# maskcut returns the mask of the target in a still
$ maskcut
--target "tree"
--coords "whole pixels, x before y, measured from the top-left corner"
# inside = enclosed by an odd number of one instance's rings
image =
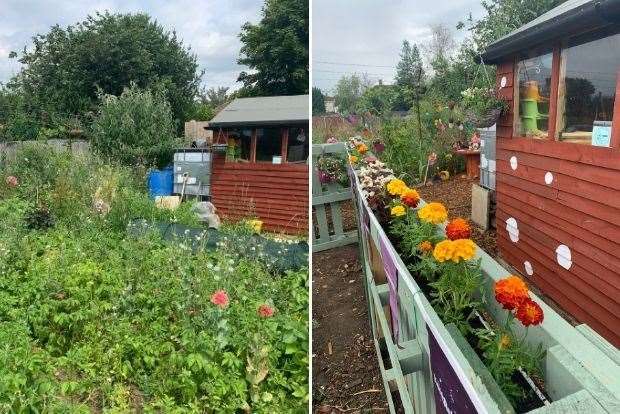
[[[475,21],[470,14],[467,20],[473,36],[474,46],[476,51],[481,51],[492,42],[533,20],[544,13],[565,2],[567,0],[483,0],[482,5],[486,12],[485,16],[479,20]],[[463,28],[466,23],[460,22],[456,28]]]
[[[312,114],[314,115],[321,114],[325,113],[325,97],[322,91],[316,87],[312,87]]]
[[[335,86],[335,103],[341,113],[346,115],[351,114],[356,112],[356,106],[358,101],[366,89],[370,86],[370,82],[366,76],[362,75],[353,74],[350,76],[343,75]]]
[[[239,36],[243,45],[240,52],[238,63],[249,67],[253,72],[242,71],[237,80],[244,85],[239,94],[245,96],[261,96],[308,94],[309,87],[309,0],[266,0],[262,12],[262,20],[257,24],[245,23]]]
[[[85,21],[63,28],[56,24],[48,33],[35,35],[33,49],[24,51],[19,61],[25,65],[14,81],[26,98],[42,111],[76,114],[90,111],[96,107],[99,93],[118,95],[133,82],[141,88],[161,88],[170,104],[174,118],[181,122],[192,108],[202,74],[198,72],[196,58],[173,33],[167,32],[146,14],[111,14],[107,12],[87,17]]]
[[[383,116],[387,115],[394,110],[397,102],[398,94],[398,88],[394,85],[383,85],[379,84],[371,87],[365,90],[356,105],[357,111],[362,113],[369,112],[374,115]]]
[[[169,164],[177,141],[171,107],[164,95],[164,90],[153,92],[139,88],[135,83],[128,87],[119,96],[105,95],[101,97],[102,103],[97,116],[92,125],[92,143],[93,149],[103,156],[128,165],[154,165],[161,167]]]
[[[234,96],[234,94],[228,94],[229,87],[220,87],[216,88],[212,87],[205,91],[203,90],[200,97],[203,104],[207,104],[215,109],[222,107],[230,102]]]
[[[424,73],[423,64],[416,43],[412,47],[407,40],[403,40],[399,63],[397,64],[396,83],[403,100],[410,106],[419,98],[423,91],[424,79]]]
[[[453,52],[456,47],[456,43],[450,29],[443,23],[431,25],[431,37],[427,44],[422,47],[427,56],[427,61],[432,69],[435,70],[435,66],[441,66],[448,62],[453,53]]]

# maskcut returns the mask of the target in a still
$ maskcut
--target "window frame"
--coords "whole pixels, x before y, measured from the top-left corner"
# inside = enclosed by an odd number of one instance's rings
[[[604,30],[598,35],[580,37],[580,42],[571,44],[569,39],[563,39],[552,44],[552,57],[549,113],[547,137],[535,140],[540,142],[553,141],[568,145],[575,145],[579,147],[583,147],[588,146],[583,144],[560,141],[558,131],[558,109],[560,94],[560,79],[562,68],[565,68],[566,58],[564,51],[570,47],[611,36],[620,32],[620,27],[610,30]],[[620,151],[620,64],[616,71],[616,89],[612,121],[610,147],[595,147]],[[533,139],[522,134],[517,130],[519,125],[520,99],[518,63],[524,59],[522,54],[515,56],[513,63],[513,117],[512,121],[513,125],[513,136],[520,138]],[[540,55],[545,54],[544,50],[548,50],[549,46],[545,48],[533,48],[541,51]]]

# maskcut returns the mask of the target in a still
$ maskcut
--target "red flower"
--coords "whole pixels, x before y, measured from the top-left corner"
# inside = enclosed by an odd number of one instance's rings
[[[515,309],[525,301],[529,299],[527,285],[517,276],[513,275],[496,282],[494,288],[496,300],[501,303],[504,309],[511,310]]]
[[[211,295],[211,299],[210,299],[213,304],[223,309],[224,308],[228,306],[229,302],[229,298],[225,290],[218,290]]]
[[[11,188],[13,188],[17,187],[19,183],[17,177],[13,176],[7,176],[5,180],[6,185]]]
[[[273,316],[275,311],[274,308],[266,304],[261,304],[258,309],[258,313],[260,317],[264,318],[268,318]]]
[[[527,297],[518,307],[516,311],[516,316],[521,322],[524,326],[537,325],[541,323],[544,319],[544,315],[541,307],[534,301]]]
[[[465,239],[470,238],[471,234],[471,228],[467,222],[467,221],[461,218],[456,218],[448,223],[445,230],[447,236],[450,240]]]
[[[401,202],[409,207],[413,208],[417,207],[418,204],[420,199],[419,193],[414,189],[407,188],[407,189],[402,192],[401,195]]]

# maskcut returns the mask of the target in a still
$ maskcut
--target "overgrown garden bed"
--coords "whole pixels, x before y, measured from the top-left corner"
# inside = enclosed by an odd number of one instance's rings
[[[126,226],[137,218],[150,223],[175,223],[193,227],[200,226],[187,202],[175,211],[157,209],[144,191],[144,169],[108,165],[96,159],[34,147],[19,152],[13,161],[0,165],[0,395],[0,412],[289,412],[308,411],[308,270],[304,267],[282,272],[257,257],[261,253],[235,243],[253,238],[248,227],[225,225],[213,249],[193,249],[186,243],[165,239],[156,231],[129,236]],[[209,244],[209,231],[197,243]]]

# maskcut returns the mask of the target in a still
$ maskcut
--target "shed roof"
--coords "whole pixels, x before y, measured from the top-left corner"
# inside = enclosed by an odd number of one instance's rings
[[[620,21],[620,0],[568,0],[487,46],[486,50],[482,54],[482,59],[486,63],[495,63],[503,57],[514,53],[560,37],[584,32],[611,25]]]
[[[294,95],[290,96],[255,97],[245,98],[236,98],[214,117],[209,123],[209,127],[241,126],[246,125],[276,125],[290,123],[306,122],[309,121],[309,95]]]

